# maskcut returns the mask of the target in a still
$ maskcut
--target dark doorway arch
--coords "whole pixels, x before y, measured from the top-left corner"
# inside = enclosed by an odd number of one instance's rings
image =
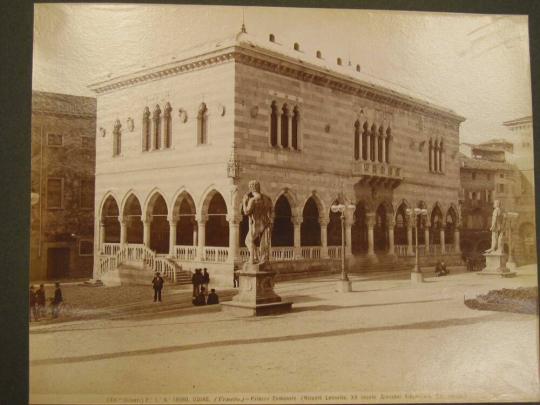
[[[143,232],[142,211],[140,203],[138,199],[135,195],[131,194],[128,198],[125,204],[124,209],[123,216],[126,223],[126,240],[128,244],[143,244]]]
[[[319,221],[319,210],[314,198],[310,197],[307,201],[304,207],[303,212],[303,220],[301,226],[301,246],[321,246],[321,231]]]
[[[327,246],[342,246],[342,234],[341,213],[335,213],[330,210],[329,215],[329,222],[327,228]],[[335,201],[332,205],[337,204]]]
[[[374,232],[374,248],[376,252],[384,252],[388,250],[388,237],[387,216],[387,212],[386,207],[382,204],[380,204],[376,211],[375,219]]]
[[[456,229],[457,219],[457,215],[453,207],[450,207],[447,212],[445,222],[445,243],[448,244],[454,244],[455,240],[454,238],[454,234]]]
[[[442,212],[437,204],[433,209],[431,215],[430,222],[431,220],[431,226],[430,235],[431,243],[437,245],[441,243],[440,232],[442,228]],[[419,238],[419,244],[420,242],[420,236]]]
[[[206,223],[206,237],[205,246],[224,247],[229,246],[229,228],[227,218],[227,209],[225,201],[220,193],[216,192],[211,199],[208,206],[208,220]]]
[[[177,245],[192,246],[197,242],[194,239],[194,235],[196,227],[194,202],[189,194],[186,194],[181,201],[178,208],[178,220],[176,230],[176,241]]]
[[[109,196],[106,200],[103,206],[102,211],[102,221],[105,229],[104,242],[107,243],[120,243],[120,233],[119,212],[119,208],[117,203],[113,196]]]
[[[407,207],[403,202],[398,208],[396,215],[396,221],[394,229],[394,236],[396,245],[407,245],[408,241],[407,240],[407,216],[406,211]]]
[[[291,220],[292,216],[292,211],[288,199],[283,195],[281,195],[276,202],[274,212],[274,225],[272,231],[272,246],[294,246],[294,226]]]
[[[150,248],[159,254],[169,253],[169,240],[170,226],[167,218],[168,214],[167,206],[165,200],[161,194],[155,194],[152,198],[149,205],[149,215],[151,220],[150,227]]]
[[[354,214],[354,220],[353,224],[351,228],[351,249],[353,254],[359,254],[366,253],[368,248],[367,232],[366,215],[366,211],[365,206],[362,202],[358,202]]]

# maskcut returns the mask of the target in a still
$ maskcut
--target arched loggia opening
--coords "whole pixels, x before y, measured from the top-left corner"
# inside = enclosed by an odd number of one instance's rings
[[[178,208],[178,214],[177,216],[178,220],[176,230],[176,245],[191,246],[197,244],[194,236],[197,228],[195,218],[195,206],[190,194],[184,196],[180,202]]]
[[[229,247],[229,228],[227,218],[227,209],[225,201],[220,193],[216,192],[211,199],[208,206],[208,220],[206,223],[206,229],[205,233],[206,237],[205,246],[221,247]]]
[[[332,212],[330,209],[329,216],[329,222],[327,226],[327,246],[342,246],[342,233],[341,214],[338,212]],[[338,201],[333,201],[332,205],[338,204]]]
[[[136,196],[132,194],[128,198],[125,205],[123,215],[124,219],[126,222],[126,238],[128,244],[143,244],[143,223],[141,218],[142,214],[142,211],[140,203]]]
[[[351,228],[351,248],[352,254],[362,254],[367,252],[368,246],[368,241],[365,205],[361,202],[358,202],[354,214],[354,220],[353,224]]]
[[[431,229],[430,236],[432,244],[437,245],[441,243],[440,232],[442,225],[442,213],[439,207],[435,206],[432,211],[430,220],[431,222]]]
[[[307,201],[304,207],[303,212],[303,220],[301,226],[301,246],[321,246],[321,230],[319,222],[319,211],[316,203],[313,197],[310,197]]]
[[[281,195],[276,202],[274,209],[274,225],[272,231],[272,246],[280,247],[289,246],[289,247],[294,246],[294,226],[292,222],[292,211],[289,202],[285,196]]]
[[[380,204],[376,211],[374,231],[374,248],[376,252],[386,252],[388,249],[388,237],[387,216],[387,212],[386,207],[382,204]]]
[[[168,209],[164,198],[160,194],[156,194],[152,199],[148,208],[148,213],[150,221],[150,248],[159,254],[164,254],[169,252],[169,235],[170,229],[167,217],[168,215]]]
[[[445,243],[448,244],[453,244],[454,242],[454,234],[456,229],[457,219],[457,215],[453,207],[450,207],[447,212],[446,216],[445,225]]]
[[[119,212],[119,208],[117,203],[115,199],[110,195],[105,202],[102,209],[102,220],[105,234],[103,239],[105,243],[120,243],[120,233]]]
[[[407,207],[403,202],[397,209],[396,217],[396,221],[394,229],[394,236],[396,245],[407,245],[408,241],[407,240],[407,223],[408,225],[407,215],[406,211]]]

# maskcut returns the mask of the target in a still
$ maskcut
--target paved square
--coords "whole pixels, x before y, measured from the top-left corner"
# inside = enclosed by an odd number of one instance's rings
[[[276,290],[282,297],[294,301],[293,312],[287,315],[253,318],[236,317],[212,307],[156,313],[134,313],[124,319],[101,319],[32,326],[30,332],[30,389],[32,402],[53,398],[60,402],[91,395],[149,394],[209,394],[211,402],[220,393],[362,392],[447,393],[462,401],[530,401],[540,399],[538,371],[538,317],[534,315],[472,310],[463,305],[463,299],[494,289],[536,285],[536,265],[518,269],[518,277],[510,279],[480,277],[473,273],[461,273],[439,278],[427,278],[424,284],[410,284],[408,272],[353,275],[353,293],[343,294],[334,292],[335,278],[328,277],[279,283]]]

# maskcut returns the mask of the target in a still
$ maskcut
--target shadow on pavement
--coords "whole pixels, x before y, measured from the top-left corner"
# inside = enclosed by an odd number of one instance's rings
[[[408,324],[342,329],[294,335],[287,335],[268,337],[225,340],[154,348],[76,356],[42,359],[30,361],[30,366],[38,366],[95,361],[159,354],[173,353],[200,349],[244,345],[295,341],[338,336],[352,335],[372,332],[394,330],[435,329],[480,324],[491,321],[504,321],[519,316],[529,320],[529,315],[501,313],[465,318],[455,318],[440,320],[409,323]]]
[[[447,301],[452,299],[450,298],[443,298],[445,299],[424,300],[412,301],[392,302],[388,303],[368,304],[357,305],[349,306],[325,305],[321,305],[304,307],[297,308],[293,307],[292,312],[318,311],[327,311],[345,309],[363,308],[370,307],[386,306],[408,304],[413,304],[434,302]]]

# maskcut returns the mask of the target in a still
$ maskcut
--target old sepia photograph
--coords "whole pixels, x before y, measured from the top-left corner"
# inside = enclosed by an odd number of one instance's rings
[[[540,400],[538,291],[531,76],[528,15],[507,15],[325,8],[152,4],[52,3],[34,5],[31,123],[31,212],[29,266],[29,396],[31,404],[270,404],[536,402]]]

